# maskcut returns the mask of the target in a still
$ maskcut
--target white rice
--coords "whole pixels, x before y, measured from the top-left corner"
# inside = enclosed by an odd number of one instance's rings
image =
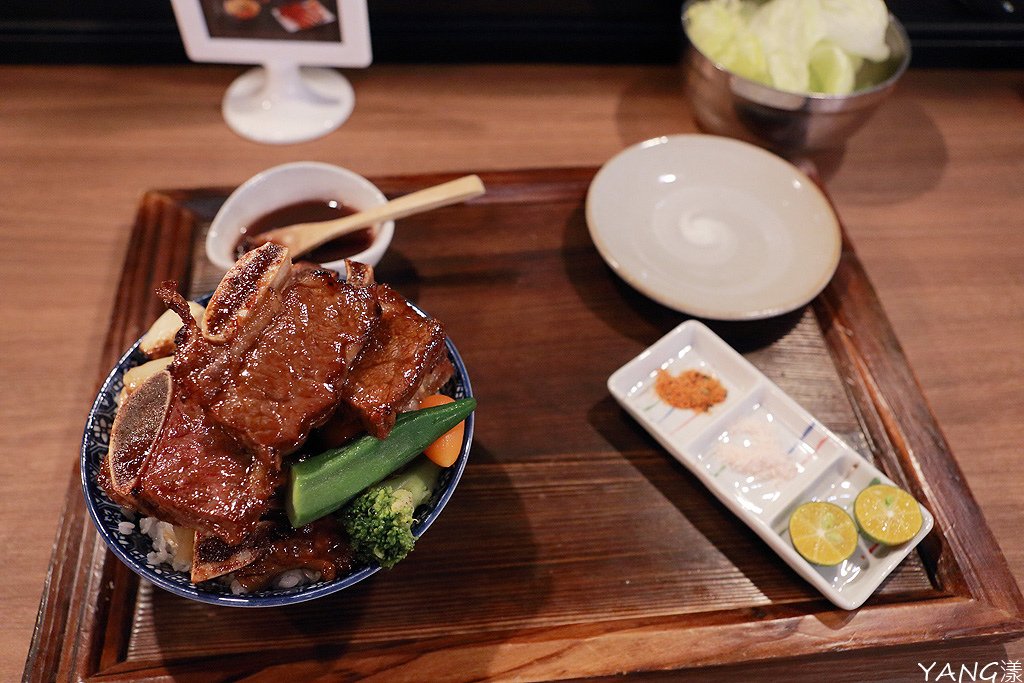
[[[185,572],[190,571],[192,562],[193,548],[191,541],[192,533],[183,529],[178,529],[169,523],[160,520],[154,517],[143,517],[139,522],[139,530],[152,539],[153,550],[147,554],[147,563],[154,567],[164,564],[170,565],[175,571]]]

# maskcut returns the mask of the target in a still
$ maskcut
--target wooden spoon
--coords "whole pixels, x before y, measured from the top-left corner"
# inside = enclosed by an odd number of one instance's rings
[[[254,247],[271,242],[287,247],[293,259],[329,241],[368,226],[464,201],[482,195],[486,190],[477,175],[469,175],[455,180],[408,194],[376,207],[334,220],[298,224],[272,230],[252,236],[251,241]]]

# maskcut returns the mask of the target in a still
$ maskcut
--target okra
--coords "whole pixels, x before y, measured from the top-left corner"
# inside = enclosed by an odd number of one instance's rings
[[[287,513],[292,525],[297,528],[336,511],[366,488],[375,484],[410,462],[435,440],[462,421],[476,408],[476,399],[469,397],[447,404],[400,414],[386,440],[365,435],[342,447],[330,450],[295,464],[291,467],[286,505]]]

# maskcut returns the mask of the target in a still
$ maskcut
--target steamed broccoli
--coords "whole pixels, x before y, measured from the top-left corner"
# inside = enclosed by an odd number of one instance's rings
[[[440,469],[427,458],[421,457],[408,468],[369,488],[353,500],[342,512],[342,522],[350,537],[352,547],[356,560],[366,563],[376,562],[385,568],[390,568],[406,557],[413,547],[416,539],[411,530],[414,520],[413,513],[417,507],[429,498],[435,487]]]

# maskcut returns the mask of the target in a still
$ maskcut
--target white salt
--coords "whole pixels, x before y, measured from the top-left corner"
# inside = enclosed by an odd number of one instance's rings
[[[735,472],[761,479],[775,479],[790,480],[797,474],[797,466],[779,443],[775,427],[765,419],[749,416],[737,422],[719,440],[711,453],[724,465]]]

